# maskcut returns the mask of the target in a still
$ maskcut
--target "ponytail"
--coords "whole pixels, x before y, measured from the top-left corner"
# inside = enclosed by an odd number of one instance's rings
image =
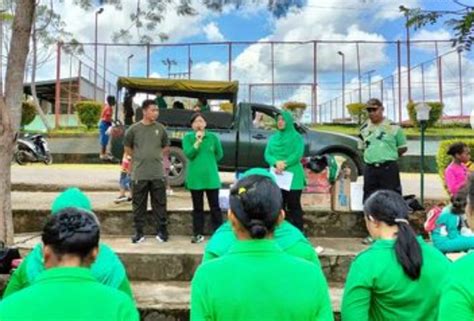
[[[412,280],[416,280],[420,277],[423,261],[421,247],[416,238],[416,234],[410,226],[408,219],[409,209],[402,196],[394,191],[386,190],[380,190],[371,195],[366,201],[364,205],[364,211],[366,215],[374,219],[385,223],[390,226],[397,225],[398,231],[395,246],[395,252],[397,260],[402,267],[406,275]]]
[[[395,245],[395,249],[397,260],[401,265],[405,273],[409,278],[413,280],[417,280],[420,276],[422,264],[423,263],[420,244],[418,242],[415,234],[413,230],[407,223],[403,222],[397,222],[398,227],[399,229]]]

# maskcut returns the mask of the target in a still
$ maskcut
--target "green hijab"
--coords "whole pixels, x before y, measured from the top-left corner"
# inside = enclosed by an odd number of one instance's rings
[[[253,168],[248,170],[241,176],[240,180],[241,179],[250,176],[255,175],[264,176],[270,178],[275,184],[276,182],[276,180],[274,174],[271,173],[268,169],[262,168]]]
[[[227,253],[232,246],[237,240],[229,221],[227,221],[218,228],[209,241],[205,249],[205,251],[219,257]],[[287,249],[299,242],[304,242],[310,244],[301,231],[285,220],[275,228],[274,238],[279,247],[283,250]],[[256,175],[262,176],[270,178],[275,183],[275,177],[268,169],[260,168],[253,168],[248,170],[242,175],[241,179],[249,176]]]
[[[95,261],[91,266],[91,271],[98,281],[104,284],[118,289],[126,276],[126,272],[122,263],[114,251],[105,244],[99,243],[99,253]],[[63,193],[59,194],[53,202],[51,208],[51,214],[54,215],[63,209],[70,207],[82,209],[92,213],[92,206],[89,198],[79,189],[74,187],[66,189]],[[43,259],[42,243],[38,243],[28,255],[25,259],[27,266],[27,275],[29,283],[32,284],[41,273],[45,270]]]
[[[64,208],[71,207],[86,210],[90,212],[92,211],[92,206],[90,200],[80,189],[75,187],[72,187],[67,189],[56,197],[51,206],[51,214],[54,215]]]
[[[297,146],[294,142],[302,138],[296,129],[294,125],[294,120],[290,112],[284,110],[281,114],[285,123],[285,127],[273,135],[272,136],[269,141],[269,146],[271,154],[278,160],[283,160],[287,159],[289,155],[293,154]]]

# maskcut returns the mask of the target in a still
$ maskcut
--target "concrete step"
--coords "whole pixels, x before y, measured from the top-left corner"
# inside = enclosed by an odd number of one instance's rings
[[[101,236],[101,240],[112,247],[121,258],[125,265],[130,279],[134,281],[150,281],[154,282],[173,281],[190,281],[196,269],[201,262],[202,256],[206,243],[192,244],[189,237],[181,236],[172,236],[167,243],[158,243],[151,234],[142,244],[132,244],[129,237]],[[315,246],[321,246],[324,250],[318,255],[325,274],[329,282],[344,282],[351,262],[355,255],[367,247],[361,243],[361,239],[349,238],[310,238],[311,243]],[[24,255],[35,246],[41,240],[37,234],[23,234],[15,236],[15,242]]]
[[[305,232],[312,237],[365,237],[367,234],[363,217],[360,212],[334,212],[326,206],[319,207],[305,207]],[[46,219],[50,213],[50,206],[57,194],[53,192],[12,192],[12,201],[15,233],[26,233],[40,231]],[[132,207],[130,203],[114,204],[113,200],[118,194],[111,192],[88,192],[87,194],[90,198],[95,212],[101,223],[103,233],[113,235],[124,235],[133,233],[133,222]],[[176,191],[173,196],[168,196],[168,205],[169,231],[170,235],[191,235],[192,229],[192,205],[188,192],[182,191]],[[412,215],[411,220],[415,229],[421,232],[425,216],[424,212],[419,212]],[[145,218],[147,227],[144,232],[151,234],[155,233],[153,216],[150,211]],[[209,224],[209,214],[205,218]],[[208,235],[211,229],[207,227]],[[224,219],[227,213],[223,213]]]
[[[141,314],[141,321],[189,321],[189,308],[190,286],[188,282],[133,282],[132,286],[137,304]],[[342,284],[330,284],[330,290],[331,302],[336,320],[340,320],[340,309],[343,290]]]
[[[306,210],[304,218],[305,222],[305,231],[308,236],[321,237],[365,237],[367,234],[363,220],[363,216],[359,213],[345,213],[329,211],[312,211]],[[118,210],[107,210],[97,209],[95,212],[101,224],[103,234],[120,235],[132,235],[134,231],[133,226],[133,216],[130,209]],[[50,210],[20,209],[13,209],[13,216],[15,233],[27,233],[36,232],[41,230],[47,218],[50,214]],[[192,233],[192,218],[191,209],[177,209],[168,211],[168,230],[170,235],[186,235],[190,236]],[[155,234],[155,227],[154,218],[149,211],[145,217],[146,224],[145,233],[150,234]],[[205,234],[210,235],[210,216],[206,214],[206,225]],[[223,218],[226,219],[226,214],[223,212]]]

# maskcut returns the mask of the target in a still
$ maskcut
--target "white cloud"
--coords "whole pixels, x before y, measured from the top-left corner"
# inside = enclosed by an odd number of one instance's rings
[[[218,26],[215,22],[211,22],[204,27],[203,30],[208,41],[213,42],[221,42],[225,40],[224,36],[223,35],[220,31]]]

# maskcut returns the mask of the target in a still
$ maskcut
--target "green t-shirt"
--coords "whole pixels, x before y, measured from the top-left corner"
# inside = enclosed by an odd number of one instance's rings
[[[148,125],[138,122],[131,126],[126,132],[124,140],[124,144],[125,146],[133,149],[132,162],[132,172],[131,174],[132,180],[148,180],[161,179],[164,177],[163,162],[162,163],[163,157],[162,149],[169,145],[169,140],[164,126],[157,122]]]
[[[193,131],[186,134],[183,139],[183,150],[188,160],[188,164],[185,184],[188,189],[193,190],[220,189],[221,183],[218,170],[218,162],[223,158],[223,151],[221,143],[218,137],[213,133],[206,131],[201,144],[197,149],[193,146],[196,141],[195,132]]]
[[[125,294],[117,290],[99,283],[91,274],[90,270],[86,268],[66,267],[50,268],[40,275],[33,285],[14,294],[1,301],[0,306],[0,320],[31,321],[104,321],[139,321],[138,312],[131,298]]]
[[[395,255],[395,240],[377,240],[369,248],[358,255],[352,263],[347,277],[342,304],[342,320],[347,321],[433,321],[437,319],[439,298],[450,263],[446,257],[433,247],[425,243],[422,239],[417,238],[422,250],[422,258],[423,262],[420,279],[416,280],[410,279],[404,272]]]
[[[455,261],[452,265],[448,275],[447,287],[442,292],[441,296],[438,321],[474,321],[474,253],[471,253]]]
[[[191,321],[249,321],[254,320],[267,321],[326,321],[333,320],[333,316],[327,284],[321,269],[317,269],[314,264],[286,254],[271,240],[250,240],[236,242],[228,254],[218,259],[209,261],[199,266],[193,278],[191,288]]]
[[[442,211],[436,221],[436,226],[434,230],[433,230],[431,234],[434,241],[437,239],[443,239],[445,238],[454,239],[460,236],[461,220],[461,215],[457,215],[452,212],[452,205],[444,207]],[[442,230],[444,226],[447,235],[443,235]]]
[[[382,122],[376,125],[369,120],[361,127],[360,134],[365,146],[364,153],[364,160],[366,164],[382,163],[388,161],[395,161],[399,159],[398,150],[399,148],[406,147],[406,138],[400,126],[392,124],[391,120],[385,119]]]
[[[90,267],[91,273],[100,283],[118,289],[133,298],[132,290],[123,264],[117,255],[110,247],[100,242],[98,255],[94,263]],[[38,243],[26,257],[22,261],[20,265],[11,276],[9,280],[6,288],[3,294],[4,298],[32,285],[41,274],[45,271],[42,247],[42,243]]]
[[[298,228],[294,227],[292,224],[285,220],[276,227],[274,234],[274,240],[279,247],[285,252],[290,255],[304,259],[313,263],[319,267],[320,263],[313,246]],[[237,240],[237,239],[228,220],[217,229],[207,244],[205,250],[202,261],[205,262],[222,256],[227,254]]]

